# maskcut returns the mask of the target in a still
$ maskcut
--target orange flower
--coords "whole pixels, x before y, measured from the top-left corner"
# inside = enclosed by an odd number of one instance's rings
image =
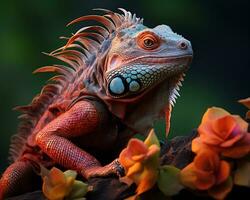
[[[250,108],[250,97],[248,97],[248,98],[240,100],[238,101],[247,107],[249,110]]]
[[[247,132],[248,127],[248,123],[243,120],[243,119],[236,115],[232,115],[223,109],[214,107],[208,109],[204,115],[201,123],[198,128],[198,132],[200,137],[195,138],[192,142],[192,151],[197,152],[205,148],[212,148],[216,151],[222,153],[223,156],[234,158],[238,158],[244,156],[250,152],[250,133]]]
[[[52,168],[49,173],[47,177],[46,175],[43,179],[43,192],[46,197],[50,200],[61,200],[70,193],[71,190],[76,176],[76,172],[73,176],[67,177],[65,177],[64,173],[58,169],[56,168]]]
[[[245,99],[239,100],[239,104],[240,103],[247,107],[249,110],[246,114],[246,119],[250,119],[250,97]]]
[[[230,173],[230,166],[227,162],[220,159],[217,153],[213,151],[208,149],[204,149],[197,154],[193,162],[184,168],[181,172],[181,182],[187,187],[194,189],[203,190],[207,190],[210,195],[214,197],[223,197],[222,200],[227,194],[227,193],[231,191],[232,185],[231,181],[228,185],[228,181]],[[221,188],[220,190],[217,188]]]
[[[75,179],[77,175],[76,171],[68,170],[64,172],[54,167],[49,171],[43,167],[42,169],[43,183],[42,190],[47,199],[51,200],[76,199],[85,199],[83,198],[88,191],[88,185],[84,183],[81,181],[75,180]]]
[[[137,195],[138,195],[148,190],[153,187],[156,182],[158,175],[158,171],[159,161],[158,161],[160,149],[158,140],[153,131],[152,130],[144,143],[141,140],[132,138],[129,142],[128,145],[121,153],[119,157],[119,161],[125,169],[127,179],[128,178],[137,184]]]

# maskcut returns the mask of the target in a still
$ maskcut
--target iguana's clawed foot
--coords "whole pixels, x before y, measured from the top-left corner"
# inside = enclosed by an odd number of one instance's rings
[[[123,166],[121,165],[118,159],[116,159],[111,163],[109,163],[113,166],[113,170],[119,178],[120,177],[121,177],[125,175],[125,170]]]
[[[111,175],[115,175],[119,177],[120,177],[124,176],[125,172],[125,171],[123,167],[118,160],[119,159],[115,159],[114,161],[109,164],[102,167],[98,167],[92,168],[88,170],[87,170],[82,174],[88,179],[94,177],[103,177]]]

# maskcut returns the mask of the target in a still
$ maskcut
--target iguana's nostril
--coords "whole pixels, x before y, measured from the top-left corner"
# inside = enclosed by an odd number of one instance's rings
[[[186,41],[181,41],[178,43],[178,47],[183,50],[186,50],[188,47],[188,42]]]

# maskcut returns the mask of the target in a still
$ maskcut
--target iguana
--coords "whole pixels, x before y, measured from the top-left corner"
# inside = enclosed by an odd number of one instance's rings
[[[87,179],[93,176],[102,176],[122,173],[122,168],[116,158],[121,150],[135,133],[147,134],[152,127],[154,121],[165,116],[168,130],[171,108],[175,101],[183,77],[191,62],[193,53],[191,43],[180,35],[173,32],[168,25],[160,25],[150,29],[143,24],[143,19],[137,17],[124,9],[120,9],[122,13],[118,13],[103,9],[96,9],[104,13],[100,15],[89,15],[78,18],[68,25],[84,21],[97,21],[98,25],[84,27],[77,31],[73,36],[69,38],[66,45],[48,54],[62,61],[66,64],[41,67],[34,72],[52,72],[56,73],[42,89],[41,93],[36,96],[29,105],[16,107],[17,110],[22,112],[20,125],[17,134],[13,136],[10,149],[10,156],[12,163],[3,174],[0,183],[0,199],[31,190],[32,186],[27,183],[32,181],[32,175],[39,165],[50,167],[57,165],[67,169],[73,169]]]

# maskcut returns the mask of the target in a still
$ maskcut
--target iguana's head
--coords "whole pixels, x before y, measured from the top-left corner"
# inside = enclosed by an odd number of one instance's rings
[[[112,42],[110,50],[108,54],[105,68],[106,70],[105,74],[107,81],[107,93],[113,98],[135,98],[152,89],[165,80],[170,79],[176,76],[179,76],[187,71],[193,55],[191,44],[188,40],[173,32],[169,26],[165,25],[160,25],[153,28],[149,28],[141,24],[137,24],[131,27],[123,29],[117,32]]]
[[[165,110],[165,116],[169,119],[171,108],[171,104],[173,104],[181,81],[184,74],[187,70],[192,59],[192,50],[191,43],[181,36],[173,32],[169,26],[163,25],[156,26],[155,28],[149,28],[143,25],[143,20],[121,8],[122,14],[103,9],[97,9],[103,11],[104,15],[89,15],[78,18],[70,23],[92,20],[99,22],[103,26],[97,25],[84,27],[77,31],[68,41],[64,47],[52,52],[52,55],[69,64],[70,68],[61,67],[60,71],[58,67],[48,68],[52,71],[58,71],[66,75],[67,85],[67,97],[78,97],[79,95],[86,94],[96,96],[104,102],[108,107],[111,113],[118,117],[131,128],[144,133],[152,127],[153,121],[162,117]],[[47,67],[39,71],[48,71]],[[57,80],[62,78],[55,77],[53,80]]]

